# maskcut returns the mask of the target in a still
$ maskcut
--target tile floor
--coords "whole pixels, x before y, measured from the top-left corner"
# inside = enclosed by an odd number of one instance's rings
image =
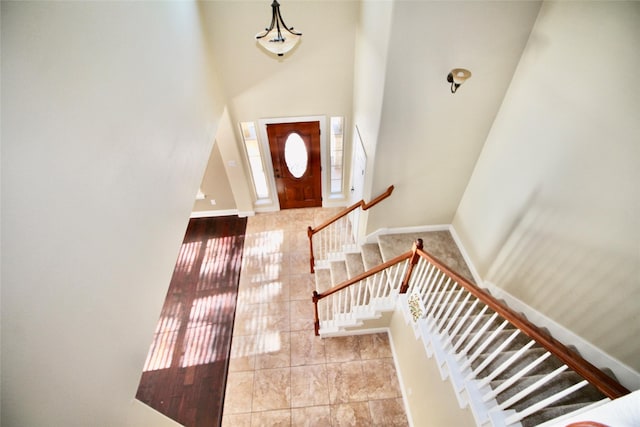
[[[263,426],[408,426],[387,334],[376,334],[322,339],[314,336],[312,294],[315,278],[309,271],[307,226],[319,224],[336,213],[335,209],[295,209],[253,216],[248,220],[224,407],[222,425],[226,427]]]

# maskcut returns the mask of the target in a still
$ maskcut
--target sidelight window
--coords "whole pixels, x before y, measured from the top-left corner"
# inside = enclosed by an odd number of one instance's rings
[[[343,139],[344,135],[343,130],[343,117],[331,117],[330,146],[330,158],[331,164],[330,171],[330,190],[331,194],[341,194],[343,190]]]
[[[263,162],[258,141],[254,122],[242,122],[241,125],[242,135],[247,153],[253,182],[256,195],[258,200],[262,199],[266,199],[269,197],[269,193],[266,176]]]

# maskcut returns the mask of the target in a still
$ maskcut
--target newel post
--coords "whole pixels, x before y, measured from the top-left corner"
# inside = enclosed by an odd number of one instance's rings
[[[407,292],[409,285],[409,281],[411,277],[414,267],[418,263],[420,256],[417,251],[423,249],[423,239],[418,239],[413,243],[412,250],[412,255],[410,261],[410,263],[404,278],[403,279],[400,289],[400,293],[403,294]]]
[[[319,321],[318,308],[319,294],[314,289],[312,300],[314,304],[314,327],[315,335],[319,337],[319,331],[320,325]]]
[[[313,230],[311,226],[308,226],[307,233],[309,239],[310,257],[310,273],[314,274],[314,267],[315,263],[314,256],[312,239],[313,235]]]

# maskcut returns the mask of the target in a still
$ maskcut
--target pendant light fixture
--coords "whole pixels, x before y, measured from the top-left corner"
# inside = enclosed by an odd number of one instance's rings
[[[280,5],[277,0],[273,0],[272,6],[272,17],[270,25],[262,32],[258,33],[255,37],[259,44],[265,48],[266,50],[275,54],[281,56],[290,51],[300,40],[302,34],[295,32],[293,27],[287,27],[282,18],[280,11]]]

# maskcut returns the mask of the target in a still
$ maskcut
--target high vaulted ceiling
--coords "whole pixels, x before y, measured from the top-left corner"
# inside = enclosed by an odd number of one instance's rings
[[[258,46],[252,37],[270,23],[270,1],[213,1],[200,4],[213,55],[227,99],[231,121],[235,123],[267,118],[323,114],[346,116],[348,145],[353,141],[354,127],[358,126],[368,156],[366,197],[373,196],[391,184],[396,185],[395,201],[399,203],[415,200],[416,189],[430,204],[419,204],[409,212],[392,215],[396,224],[388,224],[389,212],[379,212],[387,218],[385,225],[374,221],[368,228],[450,222],[452,218],[528,39],[540,7],[541,1],[305,1],[283,0],[280,7],[285,22],[303,33],[302,42],[282,59],[272,56]],[[469,68],[474,75],[455,95],[451,94],[445,76],[454,67]],[[378,103],[379,114],[370,105]]]

